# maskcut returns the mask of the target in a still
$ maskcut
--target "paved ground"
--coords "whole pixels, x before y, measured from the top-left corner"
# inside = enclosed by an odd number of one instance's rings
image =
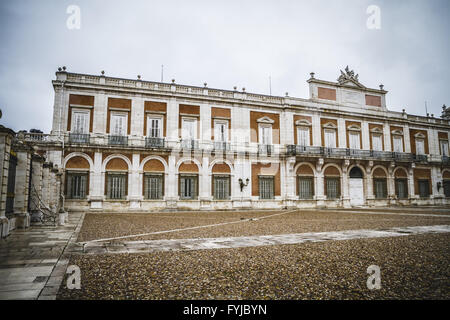
[[[0,300],[7,299],[55,299],[57,292],[66,270],[68,259],[63,253],[68,244],[75,241],[77,236],[76,232],[81,228],[81,222],[84,214],[75,213],[69,215],[69,222],[64,226],[55,227],[53,226],[33,226],[25,230],[18,229],[14,230],[8,238],[0,240]]]
[[[17,230],[8,238],[0,242],[0,299],[251,299],[450,299],[450,208],[422,208],[386,208],[370,209],[219,212],[130,213],[126,214],[70,214],[70,223],[62,228],[34,227],[26,231]],[[67,277],[65,272],[68,265],[77,265],[81,271],[81,290],[68,290],[65,285]],[[381,268],[382,289],[370,291],[367,286],[367,267],[374,264]]]

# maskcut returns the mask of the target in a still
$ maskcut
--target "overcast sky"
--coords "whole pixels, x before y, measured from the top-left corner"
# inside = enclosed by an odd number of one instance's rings
[[[0,0],[0,104],[3,114],[0,123],[15,130],[37,128],[49,133],[51,125],[54,92],[51,84],[58,66],[66,66],[69,72],[99,74],[102,69],[109,76],[135,79],[139,73],[144,80],[161,81],[161,65],[164,65],[164,81],[175,78],[177,83],[202,86],[205,81],[212,88],[228,89],[245,87],[248,92],[269,94],[269,75],[272,80],[272,94],[308,98],[307,80],[311,71],[316,72],[316,78],[335,81],[346,64],[358,74],[360,82],[367,87],[377,88],[381,82],[388,91],[387,102],[389,109],[399,111],[404,108],[410,113],[424,115],[427,100],[428,112],[440,117],[442,104],[450,105],[450,1],[351,0],[307,1],[292,0],[230,1],[150,1],[109,1],[103,0],[75,1],[36,1]],[[81,10],[80,29],[67,29],[67,7],[76,4]],[[370,5],[377,5],[381,11],[380,29],[368,29],[366,23],[370,15],[366,11]]]

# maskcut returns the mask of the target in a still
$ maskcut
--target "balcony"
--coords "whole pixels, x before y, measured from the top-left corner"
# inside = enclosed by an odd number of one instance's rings
[[[109,135],[108,138],[108,144],[114,146],[128,146],[128,137],[126,136],[121,136]]]
[[[82,144],[89,144],[90,140],[90,135],[88,134],[73,133],[69,133],[69,143]]]
[[[428,162],[428,158],[427,155],[419,154],[415,154],[413,155],[414,161],[419,162]]]
[[[165,142],[164,138],[146,137],[145,144],[147,149],[148,148],[164,148],[165,146]]]
[[[274,151],[274,146],[272,145],[262,144],[258,144],[258,154],[265,155],[271,155]]]
[[[314,146],[308,146],[292,145],[288,145],[286,146],[287,150],[287,154],[290,155],[323,155],[324,151],[324,147]]]
[[[226,142],[220,141],[214,141],[214,151],[229,151],[230,149],[230,144]]]
[[[181,142],[181,148],[183,149],[194,150],[199,149],[199,144],[198,140],[190,139],[182,139]]]
[[[450,157],[445,155],[443,155],[441,160],[442,162],[442,164],[446,165],[450,165]]]

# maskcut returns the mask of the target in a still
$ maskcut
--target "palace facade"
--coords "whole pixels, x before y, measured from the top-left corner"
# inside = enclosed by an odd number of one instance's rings
[[[64,205],[67,210],[123,210],[143,211],[167,209],[205,209],[378,206],[395,205],[434,205],[450,203],[449,119],[410,115],[405,112],[388,111],[386,104],[386,91],[381,84],[379,89],[366,88],[351,69],[342,70],[337,82],[316,79],[312,72],[308,81],[310,95],[308,99],[273,96],[249,93],[244,89],[225,90],[209,88],[206,83],[202,87],[156,82],[115,78],[105,76],[70,73],[60,68],[53,83],[55,94],[52,132],[48,135],[30,137],[53,165],[62,170],[62,187],[65,199]]]

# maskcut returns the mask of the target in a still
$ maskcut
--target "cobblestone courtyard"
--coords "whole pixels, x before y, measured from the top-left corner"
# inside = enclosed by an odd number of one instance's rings
[[[37,226],[25,231],[16,230],[0,247],[0,299],[7,299],[269,299],[450,299],[450,208],[393,208],[385,209],[254,211],[236,212],[114,213],[102,213],[70,214],[70,224],[59,228]],[[78,265],[81,272],[81,289],[66,289],[67,265]],[[381,271],[381,290],[367,289],[367,268],[371,265],[378,265]]]

